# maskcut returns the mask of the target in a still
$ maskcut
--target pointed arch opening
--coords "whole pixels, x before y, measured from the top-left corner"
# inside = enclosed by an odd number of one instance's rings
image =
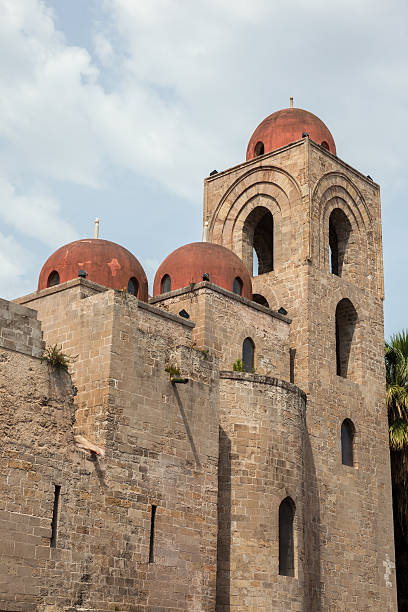
[[[346,378],[355,378],[357,362],[356,343],[357,343],[356,334],[356,328],[358,320],[357,312],[349,299],[344,298],[337,304],[335,318],[335,332],[336,354],[336,371],[337,375]]]
[[[54,270],[49,274],[47,282],[47,287],[52,287],[60,284],[60,276],[58,272]]]
[[[243,228],[243,237],[244,249],[248,256],[246,258],[249,264],[249,272],[254,276],[273,271],[274,267],[274,221],[272,213],[266,207],[260,206],[253,209],[246,219]]]
[[[167,274],[166,274],[162,277],[161,282],[161,293],[166,293],[171,291],[171,279],[169,275]]]
[[[279,507],[279,574],[286,576],[295,576],[294,531],[295,505],[293,501],[290,497],[286,497],[281,503]]]
[[[254,371],[255,347],[253,340],[249,336],[243,341],[242,352],[242,360],[244,371],[250,373]]]
[[[341,444],[342,464],[347,466],[354,467],[354,448],[355,428],[353,422],[348,418],[343,421],[341,428]]]
[[[342,277],[343,267],[349,258],[349,254],[350,238],[352,230],[351,224],[345,213],[340,208],[336,208],[330,213],[329,224],[329,247],[330,271],[332,274]]]

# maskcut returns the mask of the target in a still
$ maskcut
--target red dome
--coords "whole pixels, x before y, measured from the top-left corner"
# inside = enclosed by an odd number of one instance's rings
[[[208,274],[210,282],[252,300],[252,285],[250,276],[243,262],[235,253],[223,246],[217,244],[205,242],[196,242],[178,248],[167,257],[160,266],[155,275],[153,295],[157,296],[163,293],[185,287],[192,283],[200,283],[203,279],[203,274]]]
[[[295,142],[301,139],[303,133],[307,133],[312,140],[328,149],[331,153],[336,154],[336,149],[334,140],[329,130],[323,122],[315,115],[305,110],[296,108],[288,108],[276,112],[270,115],[261,122],[254,132],[248,144],[246,157],[247,161],[254,158],[258,155],[264,153],[268,153],[288,144]]]
[[[112,289],[126,289],[145,302],[148,298],[148,287],[146,275],[140,263],[128,250],[117,244],[109,241],[98,239],[83,239],[68,244],[60,248],[48,258],[43,267],[39,276],[38,289],[39,290],[71,280],[78,277],[78,271],[83,270],[87,273],[86,278],[91,281]]]

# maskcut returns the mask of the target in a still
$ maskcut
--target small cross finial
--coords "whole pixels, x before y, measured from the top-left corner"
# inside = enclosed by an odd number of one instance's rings
[[[290,108],[293,108],[293,98],[291,95],[290,100]]]
[[[99,235],[99,218],[96,218],[95,220],[94,237],[96,239],[98,239]]]

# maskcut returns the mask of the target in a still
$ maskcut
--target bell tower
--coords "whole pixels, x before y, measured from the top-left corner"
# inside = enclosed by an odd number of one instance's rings
[[[304,521],[306,590],[303,610],[396,610],[395,576],[391,569],[394,559],[392,505],[385,396],[383,309],[383,280],[380,191],[376,183],[337,157],[335,142],[326,125],[312,113],[291,106],[267,117],[255,130],[249,142],[245,162],[207,178],[204,185],[204,223],[209,241],[229,247],[242,259],[253,278],[253,300],[274,310],[284,308],[290,317],[291,381],[307,393],[307,441],[305,455],[305,516]]]

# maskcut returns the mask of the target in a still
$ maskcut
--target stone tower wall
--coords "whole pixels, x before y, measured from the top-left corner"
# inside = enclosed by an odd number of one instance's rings
[[[221,372],[220,395],[219,526],[217,592],[217,612],[246,610],[252,612],[304,610],[305,578],[304,568],[305,556],[304,460],[306,440],[305,410],[305,395],[293,385],[267,377],[242,373]],[[279,574],[279,505],[288,495],[296,505],[294,526],[295,578]]]
[[[251,267],[244,231],[247,216],[258,206],[266,207],[274,216],[274,270],[253,278],[253,291],[266,297],[272,309],[284,305],[291,320],[289,347],[296,349],[295,383],[308,393],[307,423],[308,441],[305,454],[306,488],[305,505],[310,522],[305,534],[307,606],[309,610],[394,610],[396,605],[393,565],[394,552],[383,352],[384,341],[382,306],[383,284],[380,206],[378,185],[306,138],[299,142],[207,179],[205,188],[204,219],[209,222],[209,240],[232,248]],[[357,312],[357,322],[353,337],[347,378],[336,375],[336,305],[344,298],[350,300]],[[349,218],[352,231],[341,278],[329,272],[329,215],[334,208],[340,208]],[[341,423],[346,418],[352,419],[355,427],[355,462],[353,468],[343,465],[341,459]]]

